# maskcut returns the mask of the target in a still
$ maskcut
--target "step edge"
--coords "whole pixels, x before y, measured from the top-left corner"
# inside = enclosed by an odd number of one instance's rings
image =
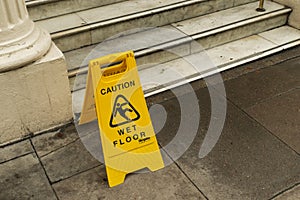
[[[194,81],[208,77],[227,70],[240,66],[259,59],[269,56],[287,49],[300,45],[300,37],[299,39],[286,43],[282,45],[279,45],[273,48],[267,50],[253,55],[242,58],[231,63],[225,64],[215,67],[215,69],[207,72],[201,73],[200,75],[193,77],[184,79],[183,81],[177,81],[179,82],[163,88],[153,89],[156,91],[152,91],[146,90],[144,91],[145,95],[144,94],[145,98],[148,97],[158,94],[167,90],[175,88]]]
[[[187,37],[177,39],[177,40],[159,44],[145,49],[135,51],[136,58],[137,57],[141,57],[148,54],[153,53],[162,49],[169,48],[187,43],[193,40],[197,40],[202,38],[221,33],[225,31],[229,31],[229,30],[244,26],[255,23],[255,22],[262,21],[267,19],[272,18],[289,13],[291,9],[286,8],[281,10],[272,12],[265,15],[258,16],[248,19],[234,23],[228,24],[228,28],[227,25],[217,28],[207,31],[195,34],[191,36],[187,35]],[[87,65],[83,65],[76,68],[69,69],[68,72],[69,77],[74,77],[77,73],[77,72],[82,73],[83,73],[87,70]],[[76,70],[80,70],[78,71],[76,72]]]
[[[146,98],[177,87],[184,85],[184,84],[199,80],[216,74],[236,67],[240,66],[259,59],[269,56],[294,47],[300,45],[300,38],[297,39],[289,42],[269,49],[258,53],[253,55],[247,56],[238,60],[225,64],[218,66],[216,66],[213,70],[209,70],[205,72],[197,73],[186,78],[170,82],[170,84],[167,84],[162,87],[163,86],[158,86],[154,88],[143,90],[144,92],[144,97]],[[85,89],[85,87],[72,91],[73,92],[77,92]]]
[[[61,37],[65,37],[71,35],[95,29],[106,26],[112,25],[118,23],[123,22],[134,19],[139,18],[145,17],[153,14],[162,13],[162,12],[174,9],[180,8],[180,7],[192,5],[198,3],[202,3],[209,2],[209,0],[192,0],[185,2],[181,2],[161,7],[135,13],[128,15],[113,18],[106,20],[90,23],[80,26],[64,30],[51,33],[51,35],[53,39],[57,39]],[[234,6],[230,8],[224,9],[227,10],[236,7],[244,6],[248,4],[244,4],[245,5]],[[287,9],[291,9],[290,8],[284,7],[277,10],[272,11],[275,12],[279,10]],[[249,4],[253,4],[255,2],[250,2],[252,3],[247,3]],[[221,11],[217,11],[214,13],[221,12],[222,12],[222,10]],[[77,12],[72,13],[75,14],[79,12]],[[43,21],[42,19],[40,22]]]
[[[186,1],[173,4],[164,6],[162,7],[151,9],[132,14],[119,17],[112,18],[107,20],[99,21],[94,23],[90,23],[85,25],[76,27],[69,29],[51,33],[51,34],[54,40],[60,37],[64,37],[70,35],[78,33],[85,31],[96,29],[101,27],[115,24],[120,22],[124,22],[130,20],[138,18],[140,18],[159,13],[175,9],[182,7],[189,6],[194,4],[201,3],[209,2],[209,0],[188,0],[190,1]],[[72,14],[76,14],[79,12],[75,12]],[[42,22],[44,20],[42,20],[38,22]]]
[[[50,3],[57,2],[61,1],[62,0],[38,0],[34,1],[28,1],[26,2],[25,0],[25,4],[28,8],[36,6],[43,5]]]
[[[253,17],[232,23],[227,24],[214,29],[209,30],[202,33],[198,33],[191,36],[194,39],[198,39],[222,32],[227,31],[231,29],[236,29],[234,28],[240,27],[257,22],[262,21],[267,19],[276,17],[290,13],[293,10],[289,8],[284,8],[279,10],[278,10],[268,13],[267,14]]]

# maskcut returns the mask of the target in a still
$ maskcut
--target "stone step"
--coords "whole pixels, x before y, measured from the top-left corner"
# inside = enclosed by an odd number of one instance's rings
[[[246,37],[284,25],[291,10],[281,5],[271,2],[266,3],[267,12],[256,12],[255,9],[257,5],[255,2],[206,15],[186,20],[162,27],[155,28],[148,30],[141,31],[137,33],[121,36],[101,43],[65,53],[69,68],[69,75],[71,82],[71,90],[77,90],[85,87],[84,75],[82,75],[83,79],[74,86],[74,76],[79,73],[86,73],[89,60],[97,58],[108,54],[130,50],[134,50],[139,69],[143,69],[149,67],[151,63],[163,63],[179,57],[185,56],[224,44],[231,41]]]
[[[76,12],[94,8],[120,2],[125,0],[27,0],[26,3],[30,17],[35,21],[46,19],[52,17],[63,15]]]
[[[289,26],[283,26],[278,28],[267,31],[234,41],[197,53],[180,58],[164,63],[147,68],[139,69],[139,73],[144,92],[146,97],[162,92],[167,90],[220,72],[273,54],[295,46],[300,45],[300,31]],[[78,115],[81,111],[85,90],[84,88],[73,92],[73,112]],[[76,84],[84,84],[81,78],[86,76],[76,77]]]
[[[98,43],[118,33],[120,33],[140,27],[153,27],[162,26],[203,15],[233,7],[242,3],[252,2],[255,0],[247,0],[239,1],[231,0],[227,1],[223,0],[154,0],[150,1],[146,0],[129,0],[121,2],[82,11],[75,12],[43,20],[37,21],[39,25],[49,31],[56,45],[64,52],[76,49],[85,46]]]

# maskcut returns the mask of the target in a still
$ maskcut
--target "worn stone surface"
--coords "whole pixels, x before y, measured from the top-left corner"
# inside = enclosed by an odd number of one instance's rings
[[[54,41],[62,51],[68,51],[92,44],[98,43],[118,33],[139,27],[156,27],[170,24],[174,22],[183,20],[225,9],[233,7],[234,0],[229,0],[225,2],[221,1],[207,1],[185,2],[181,0],[169,0],[161,1],[157,0],[149,2],[139,1],[134,0],[132,1],[125,1],[109,5],[110,6],[102,6],[84,10],[64,15],[59,15],[55,17],[38,21],[39,25],[49,30],[54,37]],[[72,35],[68,34],[69,30],[74,30]],[[117,22],[113,21],[117,18],[122,20]],[[116,10],[121,10],[118,12],[113,12]],[[73,21],[77,18],[77,22]],[[103,13],[107,13],[104,16]],[[64,24],[68,24],[65,27]]]
[[[228,81],[249,73],[259,70],[262,70],[263,68],[267,68],[271,66],[279,64],[283,62],[285,63],[286,60],[290,60],[297,59],[299,56],[300,46],[296,46],[296,47],[290,49],[273,55],[267,57],[263,59],[251,62],[233,69],[222,72],[222,75],[223,81]],[[146,99],[149,105],[152,105],[153,103],[157,103],[168,100],[174,97],[174,94],[170,91],[169,90],[162,93],[149,97]],[[194,90],[198,90],[207,86],[205,81],[206,80],[203,79],[190,83],[194,89]],[[220,76],[218,75],[213,75],[212,78],[213,80],[215,76]],[[82,93],[78,95],[83,95]],[[79,96],[78,98],[75,99],[79,99]]]
[[[282,27],[268,31],[264,32],[260,34],[259,35],[265,38],[266,38],[276,44],[281,45],[282,45],[289,42],[298,40],[300,36],[300,31],[289,26],[282,26]]]
[[[192,35],[197,34],[218,28],[224,26],[228,24],[233,24],[237,22],[263,15],[283,8],[282,5],[267,1],[266,3],[269,9],[265,12],[258,12],[255,10],[257,7],[257,2],[252,3],[236,7],[226,10],[220,11],[220,14],[218,15],[214,13],[203,16],[197,17],[187,20],[173,24],[177,28],[188,35]],[[243,15],[240,14],[239,10],[244,10]]]
[[[78,135],[75,127],[74,124],[70,124],[56,131],[38,136],[33,138],[32,142],[35,147],[37,154],[41,157],[42,157],[60,148],[61,148],[78,139]]]
[[[101,164],[87,151],[79,139],[78,140],[45,156],[41,158],[41,160],[49,177],[51,182],[55,182],[72,176],[76,174],[87,170],[97,166]]]
[[[56,197],[36,156],[32,154],[27,155],[0,165],[0,200],[21,199],[40,199],[55,200]]]
[[[84,32],[80,32],[76,34],[71,35],[67,35],[63,37],[58,37],[53,39],[53,40],[60,50],[64,52],[72,50],[81,48],[82,47],[87,46],[92,44],[92,40],[90,32],[86,31]]]
[[[289,61],[266,68],[255,71],[231,80],[225,82],[226,90],[226,94],[229,99],[237,105],[242,108],[248,108],[252,106],[289,90],[298,87],[300,83],[299,75],[300,77],[299,63],[300,59],[299,57]]]
[[[240,110],[230,103],[228,109],[225,126],[223,131],[221,137],[211,153],[203,159],[198,158],[199,152],[208,128],[209,122],[211,115],[211,103],[208,90],[204,88],[197,91],[199,102],[201,116],[199,128],[193,144],[178,162],[180,167],[202,191],[209,199],[267,199],[272,197],[279,191],[289,187],[294,184],[300,182],[300,157],[283,143],[250,118]],[[178,130],[182,113],[177,100],[171,97],[167,97],[168,99],[159,103],[165,108],[168,115],[166,121],[165,126],[157,135],[159,143],[164,147],[169,144],[174,137]],[[166,150],[171,155],[176,154],[177,150],[175,148]],[[185,136],[188,137],[190,133],[186,132]]]
[[[282,94],[267,101],[254,106],[246,110],[246,111],[260,123],[275,135],[287,144],[293,149],[300,154],[300,133],[299,135],[300,127],[300,106],[299,102],[300,98],[300,88]]]
[[[75,13],[70,13],[70,14],[59,16],[58,16],[54,18],[50,18],[46,20],[41,21],[37,21],[36,24],[48,31],[50,33],[54,33],[59,32],[65,30],[71,29],[77,27],[79,27],[87,23],[79,16]],[[59,22],[61,23],[56,23]]]
[[[0,74],[0,95],[1,93],[0,106],[1,113],[0,120],[0,127],[1,131],[0,138],[0,144],[20,139],[33,133],[70,120],[72,116],[71,109],[71,94],[70,94],[65,61],[62,53],[61,53],[53,43],[52,47],[44,57],[33,63],[16,70]]]
[[[55,16],[61,15],[78,11],[83,10],[89,9],[91,8],[105,5],[119,2],[124,0],[101,0],[103,1],[93,0],[86,1],[78,0],[64,0],[62,1],[53,1],[47,2],[47,4],[43,3],[43,2],[37,5],[33,6],[28,6],[28,10],[30,17],[34,20],[39,20]]]
[[[158,122],[164,124],[159,132],[156,131],[157,137],[160,144],[164,149],[168,149],[168,153],[170,154],[178,152],[176,150],[177,144],[180,149],[181,138],[186,144],[191,142],[195,139],[193,134],[198,132],[196,131],[207,129],[210,120],[211,114],[211,103],[209,91],[206,87],[198,90],[196,94],[197,101],[195,102],[189,101],[192,97],[190,93],[183,94],[188,91],[188,86],[182,86],[175,89],[175,93],[180,94],[176,97],[166,96],[167,99],[161,102],[158,102],[153,106],[158,105],[162,106],[166,113],[165,120],[163,117],[163,113],[158,112],[154,112],[151,115],[152,121],[155,127]],[[178,135],[179,139],[172,148],[169,145],[176,135]],[[194,118],[200,118],[200,122],[196,124],[197,122],[192,120]],[[196,113],[196,109],[198,109],[193,106],[198,106],[200,113]],[[213,98],[222,98],[219,94]],[[198,125],[196,129],[192,129],[196,125]],[[153,104],[153,99],[151,99],[150,103]],[[179,102],[190,102],[187,104]],[[150,108],[150,114],[151,112],[151,106]]]
[[[200,38],[196,40],[204,49],[208,49],[213,48],[219,46],[223,44],[229,43],[239,39],[241,39],[245,37],[254,35],[280,26],[284,26],[286,23],[286,21],[288,14],[287,12],[285,15],[280,15],[272,17],[271,17],[266,20],[261,21],[260,17],[256,17],[256,22],[250,23],[246,25],[242,26],[237,22],[234,26],[235,27],[226,31],[223,31],[224,26],[219,27],[219,30],[217,29],[210,30],[210,31],[215,32],[222,30],[217,34],[209,35],[205,37]],[[198,50],[200,46],[195,43],[193,43],[197,45],[192,45],[192,52],[197,52],[197,48]],[[247,49],[243,50],[236,50],[235,54],[244,54],[240,51],[242,51],[248,52],[250,50]],[[233,54],[232,53],[234,59],[237,57]],[[204,32],[202,35],[206,35],[208,34]],[[251,47],[255,47],[255,45],[251,45],[253,46],[248,46]],[[251,21],[251,17],[249,17],[248,20],[250,19]],[[261,48],[265,48],[262,45]],[[228,50],[232,51],[231,49]],[[228,24],[230,24],[229,21]]]
[[[136,199],[153,199],[157,200],[174,199],[187,199],[196,200],[205,199],[199,191],[195,188],[178,168],[174,164],[166,168],[152,173],[136,174],[131,174],[127,176],[124,184],[109,189],[107,182],[102,179],[106,178],[104,166],[99,167],[55,184],[53,186],[59,198],[67,200],[80,199],[84,200],[87,199]]]
[[[220,66],[224,65],[252,56],[256,55],[259,52],[263,52],[271,49],[277,46],[273,43],[257,35],[253,35],[248,37],[238,40],[207,50],[207,53],[211,58],[213,62],[216,66]]]
[[[16,144],[0,148],[0,163],[13,159],[17,157],[19,157],[26,154],[32,153],[33,151],[32,147],[29,140],[26,140],[19,143],[16,143]]]
[[[225,125],[220,138],[213,150],[203,159],[199,159],[199,151],[203,141],[204,134],[206,134],[205,128],[200,128],[200,131],[192,145],[184,155],[177,161],[180,167],[203,192],[209,199],[266,199],[270,198],[280,190],[296,183],[300,181],[300,157],[293,151],[242,112],[229,103]]]
[[[274,198],[273,200],[298,200],[300,196],[300,185],[298,185],[296,186],[291,189],[286,191],[280,195]]]
[[[222,76],[224,81],[227,81],[252,72],[273,66],[291,59],[299,57],[300,46],[299,45],[297,46],[292,48],[288,50],[271,55],[263,59],[257,60],[238,67],[231,70],[229,70],[222,72]]]

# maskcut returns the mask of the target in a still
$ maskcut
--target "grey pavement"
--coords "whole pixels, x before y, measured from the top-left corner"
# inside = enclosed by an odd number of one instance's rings
[[[300,46],[277,54],[222,73],[226,90],[227,113],[224,128],[218,141],[210,153],[205,157],[200,159],[198,155],[212,118],[210,94],[203,81],[197,81],[192,84],[198,98],[201,116],[198,131],[192,143],[179,159],[175,159],[176,149],[166,148],[178,131],[182,115],[178,101],[171,91],[147,98],[148,106],[157,105],[163,106],[167,114],[163,128],[154,120],[155,129],[158,130],[157,137],[162,150],[164,161],[170,163],[174,158],[175,162],[156,172],[142,173],[134,173],[127,176],[124,184],[112,188],[108,187],[104,165],[92,156],[83,144],[77,133],[75,126],[71,123],[50,132],[46,132],[28,139],[0,148],[0,200],[13,199],[133,199],[214,199],[230,200],[251,199],[296,200],[300,199],[300,74]],[[217,99],[221,100],[226,98],[220,94],[217,85],[212,87]],[[189,95],[183,87],[177,89],[183,99]],[[187,117],[194,117],[192,113]]]

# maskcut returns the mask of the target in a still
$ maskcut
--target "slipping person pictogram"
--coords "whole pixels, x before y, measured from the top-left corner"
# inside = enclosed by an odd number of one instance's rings
[[[115,118],[118,113],[124,118],[129,121],[131,121],[131,120],[126,114],[126,112],[133,112],[133,110],[129,108],[122,108],[125,107],[127,105],[128,105],[127,101],[126,103],[121,103],[123,104],[117,103],[114,115]]]
[[[137,120],[140,118],[140,114],[138,112],[128,100],[122,95],[118,95],[115,100],[113,109],[112,114],[110,120],[110,127],[117,127]]]

